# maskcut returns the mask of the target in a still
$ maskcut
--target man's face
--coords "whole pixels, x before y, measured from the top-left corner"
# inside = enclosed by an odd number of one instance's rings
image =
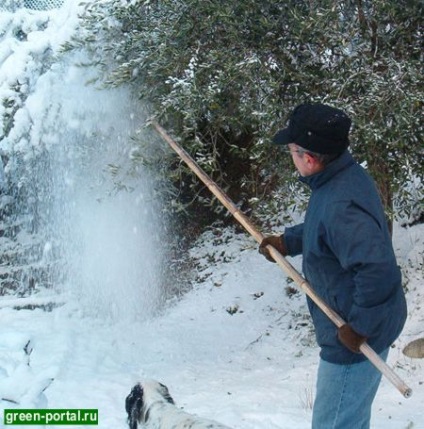
[[[294,163],[300,175],[305,177],[319,172],[324,169],[324,165],[319,162],[318,159],[301,147],[294,143],[289,143],[288,146]]]
[[[307,165],[305,153],[304,149],[303,149],[294,143],[289,143],[288,145],[292,158],[294,164],[301,176],[305,176],[309,175]]]

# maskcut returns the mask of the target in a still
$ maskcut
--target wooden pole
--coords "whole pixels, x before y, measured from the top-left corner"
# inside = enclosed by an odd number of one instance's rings
[[[249,219],[244,215],[224,192],[201,168],[196,162],[181,146],[176,143],[158,123],[153,121],[152,125],[161,136],[184,161],[189,167],[238,221],[255,239],[259,244],[263,240],[264,236],[260,233]],[[309,284],[297,270],[273,247],[268,245],[269,252],[276,262],[298,286],[329,318],[338,328],[347,323],[317,295]],[[412,389],[405,384],[405,383],[367,343],[361,345],[360,350],[383,375],[402,393],[405,398],[409,398],[412,394]]]

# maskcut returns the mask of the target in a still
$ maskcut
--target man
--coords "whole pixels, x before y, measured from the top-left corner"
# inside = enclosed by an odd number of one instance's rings
[[[266,258],[274,262],[266,246],[271,245],[284,256],[303,255],[303,273],[313,289],[324,301],[347,322],[339,330],[316,305],[311,299],[307,297],[309,310],[315,327],[317,342],[321,349],[312,424],[312,429],[366,429],[370,427],[371,408],[382,374],[360,353],[360,346],[366,341],[385,361],[392,342],[399,336],[406,319],[406,304],[401,282],[401,274],[396,262],[389,231],[380,199],[373,181],[360,165],[355,162],[348,150],[351,120],[343,111],[323,104],[302,104],[293,111],[287,128],[279,131],[274,138],[274,143],[288,149],[302,181],[309,185],[312,192],[303,223],[286,229],[283,235],[265,237],[258,249]]]

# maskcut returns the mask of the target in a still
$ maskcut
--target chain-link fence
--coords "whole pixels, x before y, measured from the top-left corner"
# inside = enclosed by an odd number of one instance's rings
[[[35,10],[48,10],[58,8],[64,3],[64,0],[2,0],[0,6],[0,11],[16,11],[17,9],[24,8]]]

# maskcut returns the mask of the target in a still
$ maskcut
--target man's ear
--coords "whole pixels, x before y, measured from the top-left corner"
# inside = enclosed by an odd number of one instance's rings
[[[307,152],[302,156],[304,156],[304,160],[306,165],[307,170],[308,169],[310,174],[313,174],[323,170],[324,166],[322,164],[316,157],[311,154]]]
[[[307,167],[311,172],[315,170],[317,164],[317,160],[314,156],[307,152],[305,152],[303,156],[304,157],[304,161]]]

